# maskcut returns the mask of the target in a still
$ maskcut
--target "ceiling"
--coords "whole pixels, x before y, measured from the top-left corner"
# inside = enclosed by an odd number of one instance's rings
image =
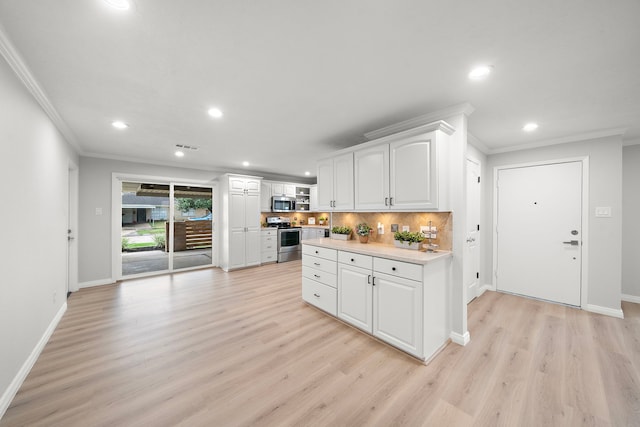
[[[306,170],[315,176],[315,161],[335,150],[365,141],[364,133],[449,106],[468,102],[476,109],[469,119],[469,130],[487,153],[540,143],[561,142],[579,134],[622,133],[628,143],[640,143],[640,79],[635,73],[640,67],[640,3],[636,0],[594,0],[380,1],[304,1],[132,0],[132,8],[124,12],[111,9],[101,0],[0,0],[0,19],[4,43],[13,46],[50,103],[62,132],[84,155],[217,170],[242,171],[242,161],[251,162],[246,171],[303,178]],[[494,72],[483,82],[466,78],[473,65],[492,64]],[[196,146],[198,150],[187,150],[181,159],[174,156],[176,144]],[[210,118],[206,111],[214,105],[225,113],[221,119]],[[528,134],[521,129],[528,121],[536,121],[540,128]],[[110,126],[113,120],[124,120],[130,127],[121,131]]]

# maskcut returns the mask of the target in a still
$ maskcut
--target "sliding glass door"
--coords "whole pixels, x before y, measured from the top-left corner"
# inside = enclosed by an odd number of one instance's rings
[[[121,216],[120,231],[121,241],[120,264],[121,278],[167,272],[212,265],[213,253],[213,194],[212,187],[197,186],[168,183],[158,183],[123,180],[121,184]]]

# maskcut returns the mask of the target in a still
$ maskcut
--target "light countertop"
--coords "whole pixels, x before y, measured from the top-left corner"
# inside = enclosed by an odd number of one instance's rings
[[[423,250],[414,250],[398,248],[394,246],[378,243],[369,243],[363,244],[356,240],[352,240],[344,241],[327,238],[302,241],[303,245],[308,245],[317,246],[362,254],[412,263],[425,265],[432,262],[452,257],[452,252],[448,251],[427,252]]]

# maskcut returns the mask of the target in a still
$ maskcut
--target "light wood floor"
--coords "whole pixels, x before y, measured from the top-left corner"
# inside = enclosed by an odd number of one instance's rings
[[[560,306],[489,291],[469,305],[469,325],[472,341],[464,348],[451,343],[428,367],[302,303],[300,295],[300,261],[229,273],[214,269],[130,281],[121,284],[82,290],[70,296],[68,310],[1,422],[0,426],[266,426],[357,426],[364,425],[495,426],[591,425],[640,426],[640,305],[624,303],[625,321]]]

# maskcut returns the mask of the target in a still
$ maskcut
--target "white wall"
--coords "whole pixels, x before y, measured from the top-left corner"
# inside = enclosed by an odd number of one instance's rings
[[[497,166],[568,158],[589,156],[589,218],[588,235],[589,239],[588,292],[588,304],[614,310],[620,310],[621,290],[622,205],[622,146],[621,137],[610,137],[585,141],[492,155],[488,156],[488,170],[491,175],[485,182],[491,182],[485,208],[488,224],[493,224],[493,201],[495,185],[493,181],[493,170]],[[486,238],[484,247],[488,257],[485,261],[485,270],[493,272],[493,239]],[[599,205],[612,207],[613,216],[609,218],[596,218],[594,212]]]
[[[1,217],[2,233],[0,252],[2,276],[0,285],[0,417],[19,384],[18,378],[25,373],[25,364],[58,313],[66,307],[66,270],[68,201],[68,173],[70,162],[78,163],[78,157],[59,133],[48,117],[2,57],[0,57],[0,180],[3,184]]]
[[[112,250],[112,226],[111,215],[112,173],[120,173],[173,178],[178,181],[182,179],[187,180],[198,180],[204,182],[210,182],[219,174],[209,171],[112,160],[86,157],[80,157],[79,210],[79,278],[80,286],[110,283],[113,281],[111,268]],[[96,215],[96,208],[101,208],[103,215]],[[167,156],[173,156],[170,146],[167,150]]]
[[[622,206],[623,218],[622,225],[623,229],[622,246],[622,293],[629,299],[640,302],[640,243],[640,199],[640,145],[623,147],[623,202]]]

